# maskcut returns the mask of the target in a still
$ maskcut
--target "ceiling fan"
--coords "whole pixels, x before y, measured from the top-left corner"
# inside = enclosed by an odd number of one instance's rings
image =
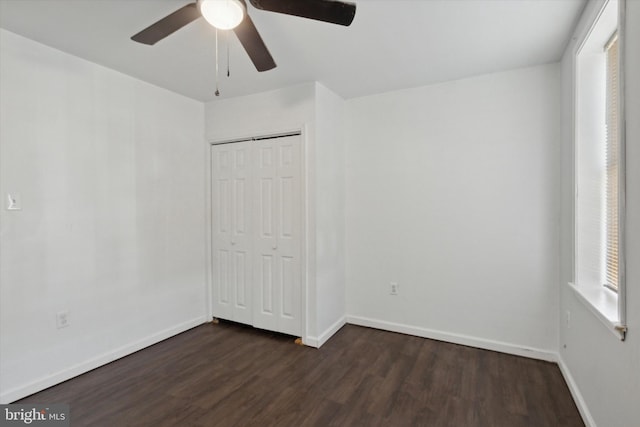
[[[202,16],[214,27],[224,30],[233,30],[256,68],[260,72],[275,68],[276,64],[253,22],[247,13],[246,0],[198,0],[186,5],[158,21],[131,37],[134,41],[149,45],[152,45]],[[311,19],[345,26],[349,26],[354,19],[356,8],[354,3],[335,0],[249,0],[254,7],[263,10]]]

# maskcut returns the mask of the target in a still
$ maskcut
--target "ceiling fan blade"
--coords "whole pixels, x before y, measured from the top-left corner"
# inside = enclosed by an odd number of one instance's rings
[[[246,14],[244,20],[236,27],[233,30],[256,68],[260,72],[269,70],[275,68],[276,66],[275,62],[266,46],[253,22],[249,16]]]
[[[354,18],[357,6],[353,3],[334,0],[250,0],[251,4],[258,9],[286,14],[345,26],[349,26],[352,22]]]
[[[171,34],[195,20],[201,16],[196,3],[190,3],[172,13],[131,37],[134,41],[149,45],[153,45]]]

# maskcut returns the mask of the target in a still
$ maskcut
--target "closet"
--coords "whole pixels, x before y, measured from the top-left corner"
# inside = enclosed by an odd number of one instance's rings
[[[303,281],[302,252],[302,218],[303,212],[301,140],[300,134],[288,134],[211,145],[212,279],[213,316],[255,326],[259,328],[302,336],[301,302],[301,289]]]

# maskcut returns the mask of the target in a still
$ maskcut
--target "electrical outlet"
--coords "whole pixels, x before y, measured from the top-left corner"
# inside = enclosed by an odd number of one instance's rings
[[[398,295],[399,287],[398,283],[394,282],[390,282],[390,294],[393,295]]]
[[[69,326],[69,312],[65,310],[65,311],[58,312],[56,315],[56,325],[58,329],[64,328],[68,326]]]
[[[569,328],[570,328],[571,313],[568,309],[566,312],[566,327]]]

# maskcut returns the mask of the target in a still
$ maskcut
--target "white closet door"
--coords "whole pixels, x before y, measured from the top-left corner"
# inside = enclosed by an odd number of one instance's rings
[[[213,289],[213,316],[248,324],[252,324],[252,295],[253,291],[252,272],[252,227],[251,210],[252,200],[251,195],[252,165],[251,146],[249,142],[236,143],[212,146],[212,247],[213,269],[212,275]]]
[[[302,331],[301,318],[301,284],[302,280],[301,257],[301,168],[300,135],[261,140],[254,143],[254,272],[254,326],[285,333],[300,336]]]

